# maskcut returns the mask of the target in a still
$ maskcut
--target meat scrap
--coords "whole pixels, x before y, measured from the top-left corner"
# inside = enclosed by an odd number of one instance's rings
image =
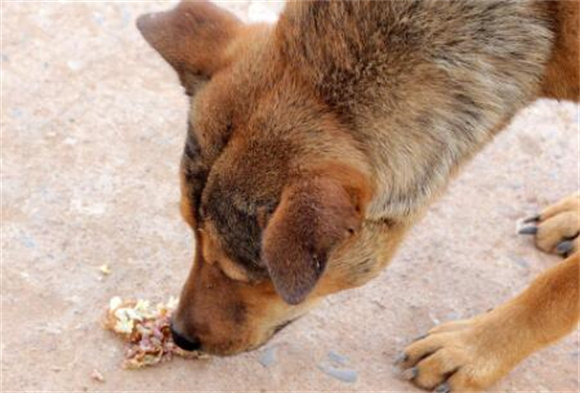
[[[208,356],[196,351],[185,351],[175,345],[170,332],[170,317],[177,305],[177,299],[172,297],[167,303],[160,303],[154,308],[148,300],[124,300],[119,297],[115,297],[110,300],[104,323],[105,328],[121,336],[128,343],[122,368],[131,369],[137,369],[158,364],[170,360],[175,356],[191,359],[207,359]]]

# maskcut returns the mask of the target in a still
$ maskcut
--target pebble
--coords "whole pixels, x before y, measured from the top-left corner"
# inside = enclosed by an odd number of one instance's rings
[[[333,363],[338,366],[346,366],[349,360],[348,358],[334,351],[329,351],[328,354],[328,359]]]
[[[515,257],[511,259],[514,261],[515,261],[516,264],[525,269],[529,269],[530,268],[530,264],[529,263],[526,259],[518,257]]]
[[[92,379],[99,382],[104,382],[105,380],[103,375],[96,369],[94,369],[91,374],[90,376],[91,378]]]
[[[69,60],[67,63],[68,68],[73,71],[78,71],[83,67],[83,63],[81,61]]]
[[[454,311],[447,313],[445,316],[445,320],[448,321],[453,321],[461,319],[461,317],[459,313],[455,311]]]
[[[20,118],[22,117],[23,113],[23,111],[19,108],[12,108],[10,111],[10,116],[15,119]]]
[[[326,364],[322,364],[318,366],[320,370],[329,376],[339,380],[346,383],[352,383],[356,382],[358,375],[357,371],[350,369],[340,369],[330,365]]]
[[[101,13],[95,12],[93,13],[93,17],[95,21],[99,26],[103,26],[104,22],[104,17]]]
[[[133,18],[133,17],[130,11],[124,6],[121,8],[121,12],[122,20],[125,25],[129,25],[132,22]]]
[[[34,239],[28,235],[27,234],[23,234],[21,237],[21,240],[25,246],[25,247],[30,248],[36,248],[37,246],[37,245]]]
[[[436,325],[440,324],[441,322],[436,316],[431,313],[428,314],[428,315],[431,321]]]
[[[276,360],[276,351],[274,347],[270,347],[261,352],[261,353],[258,359],[258,361],[263,367],[268,368],[274,364],[275,364]]]

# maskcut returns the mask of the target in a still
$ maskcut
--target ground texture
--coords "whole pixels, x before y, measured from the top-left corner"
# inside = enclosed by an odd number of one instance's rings
[[[440,321],[470,317],[512,297],[539,273],[559,260],[536,251],[528,239],[514,235],[514,222],[578,188],[578,106],[542,100],[527,110],[467,167],[423,221],[413,231],[389,269],[365,287],[328,298],[320,308],[289,327],[262,350],[234,357],[198,362],[176,360],[153,369],[134,371],[120,370],[123,353],[119,340],[101,328],[100,319],[107,301],[115,295],[163,300],[178,293],[191,264],[194,246],[189,231],[178,215],[179,194],[177,168],[185,131],[186,101],[171,69],[144,43],[134,26],[135,17],[144,12],[168,8],[168,3],[2,3],[2,281],[2,391],[78,391],[315,390],[416,391],[395,375],[390,364],[406,343]],[[495,388],[499,391],[578,391],[578,338],[576,334],[526,360]],[[247,20],[273,20],[282,3],[239,2],[224,4]],[[104,277],[98,266],[109,263],[112,273]],[[94,368],[104,376],[103,383],[90,377]]]

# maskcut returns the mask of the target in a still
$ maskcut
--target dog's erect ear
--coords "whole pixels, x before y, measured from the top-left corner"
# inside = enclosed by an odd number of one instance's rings
[[[138,18],[137,27],[147,41],[177,72],[181,81],[188,95],[193,95],[196,87],[199,83],[210,78],[212,74],[227,63],[225,49],[236,34],[241,25],[240,21],[232,14],[207,1],[199,1],[183,1],[175,8],[170,11],[143,15]]]
[[[283,191],[280,202],[266,226],[262,241],[262,256],[277,292],[287,303],[294,305],[303,301],[313,289],[324,271],[328,258],[337,245],[350,236],[360,227],[362,220],[359,197],[335,180],[326,178],[314,178],[287,186]]]

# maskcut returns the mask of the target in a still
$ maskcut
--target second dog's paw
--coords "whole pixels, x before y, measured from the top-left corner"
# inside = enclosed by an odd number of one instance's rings
[[[523,221],[523,225],[518,230],[518,234],[525,234],[534,235],[536,246],[541,250],[550,253],[566,256],[580,250],[580,241],[579,237],[580,229],[580,192],[563,199],[557,203],[548,207],[536,216],[527,219]]]
[[[490,335],[491,331],[480,321],[481,317],[468,320],[449,322],[432,329],[429,334],[418,339],[409,345],[400,356],[396,362],[396,366],[402,371],[402,378],[412,381],[416,385],[424,389],[432,390],[437,393],[460,392],[472,392],[484,390],[506,374],[511,368],[502,350],[497,349]]]

